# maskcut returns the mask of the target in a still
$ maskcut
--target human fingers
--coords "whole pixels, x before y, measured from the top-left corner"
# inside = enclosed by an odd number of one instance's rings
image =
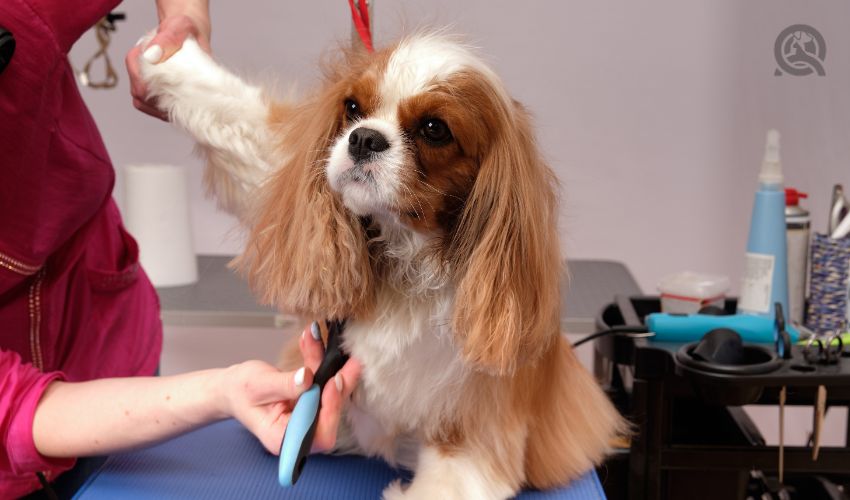
[[[354,358],[350,358],[330,382],[326,383],[322,396],[322,405],[318,419],[312,450],[316,452],[330,449],[335,445],[344,402],[350,398],[358,382],[362,368],[360,362]]]
[[[155,35],[145,46],[143,50],[143,56],[150,64],[156,64],[165,61],[180,49],[188,36],[193,36],[204,49],[209,52],[208,40],[194,18],[186,15],[177,15],[163,19],[159,26]]]
[[[316,452],[326,451],[332,448],[336,441],[338,427],[341,418],[342,402],[342,393],[344,389],[344,381],[341,375],[337,374],[334,378],[329,381],[325,386],[322,394],[321,407],[316,425],[316,429],[312,446],[311,451]]]
[[[342,396],[344,400],[350,399],[359,381],[362,371],[362,365],[358,359],[350,357],[336,375],[342,377],[343,383]]]
[[[283,437],[291,415],[287,410],[284,402],[273,403],[259,418],[255,413],[250,414],[243,423],[258,439],[267,450],[274,455],[278,455]]]
[[[281,371],[267,364],[269,370],[252,370],[247,373],[241,388],[237,387],[237,390],[243,390],[247,397],[245,404],[255,406],[271,403],[296,399],[308,388],[313,384],[313,372],[309,367],[304,367],[290,371]]]
[[[164,121],[168,121],[168,115],[164,112],[153,106],[146,101],[139,100],[138,98],[133,97],[132,102],[134,107],[138,110],[144,113]]]
[[[320,365],[324,355],[324,346],[321,340],[321,332],[318,322],[313,322],[310,326],[303,331],[299,343],[300,350],[304,361],[304,365],[310,368],[315,373]]]
[[[147,96],[147,88],[141,76],[139,65],[139,58],[141,54],[142,47],[139,43],[130,50],[125,58],[125,63],[129,78],[133,106],[140,111],[154,117],[167,121],[168,119],[167,113],[157,108],[155,99],[149,99]]]

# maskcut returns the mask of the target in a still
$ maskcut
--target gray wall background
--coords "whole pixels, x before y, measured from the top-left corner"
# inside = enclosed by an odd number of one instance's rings
[[[773,126],[781,131],[787,184],[809,192],[814,228],[824,230],[831,184],[837,182],[850,183],[850,2],[839,0],[726,0],[720,1],[644,0],[639,2],[590,0],[504,2],[489,0],[376,0],[375,36],[378,46],[417,26],[450,26],[452,32],[466,35],[495,67],[515,97],[524,102],[536,116],[540,142],[562,184],[561,237],[569,257],[614,259],[626,262],[647,292],[663,274],[688,269],[730,274],[737,289],[765,131]],[[295,2],[278,0],[212,1],[213,51],[222,63],[244,74],[309,89],[317,74],[315,64],[324,50],[349,37],[349,13],[346,1]],[[201,167],[186,136],[132,109],[125,74],[118,88],[109,92],[83,89],[116,167],[139,162],[164,162],[189,166],[195,247],[199,253],[234,253],[242,242],[234,220],[217,211],[200,188]],[[823,34],[827,42],[826,77],[774,76],[773,42],[781,29],[796,23],[811,24]],[[135,0],[119,7],[129,15],[114,38],[112,54],[117,63],[143,32],[157,24],[153,1]],[[94,49],[94,36],[89,32],[72,51],[72,61],[79,67]]]

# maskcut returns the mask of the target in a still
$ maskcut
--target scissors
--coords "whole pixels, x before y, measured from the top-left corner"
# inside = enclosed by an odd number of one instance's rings
[[[838,329],[822,335],[813,336],[808,339],[803,350],[804,357],[809,364],[833,364],[837,363],[844,352],[844,347],[845,343],[844,338],[843,329]]]

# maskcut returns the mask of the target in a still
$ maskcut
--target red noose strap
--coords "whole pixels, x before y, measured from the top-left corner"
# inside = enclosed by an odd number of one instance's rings
[[[368,52],[374,52],[371,35],[367,0],[359,0],[358,2],[359,12],[357,7],[355,7],[354,0],[347,0],[351,9],[353,21],[356,29],[365,47]]]

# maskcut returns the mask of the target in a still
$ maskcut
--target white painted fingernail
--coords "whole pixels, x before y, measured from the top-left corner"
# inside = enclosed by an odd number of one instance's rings
[[[311,334],[314,339],[314,340],[319,341],[321,338],[321,333],[319,325],[315,320],[311,325],[310,330],[311,330]]]
[[[294,376],[294,382],[296,386],[296,387],[300,387],[304,384],[305,374],[305,369],[306,368],[302,367],[301,368],[297,370]]]
[[[154,45],[149,47],[144,51],[143,56],[145,60],[149,63],[154,64],[158,63],[162,57],[163,53],[163,49],[158,45]]]
[[[139,38],[135,44],[135,46],[137,46],[141,45],[144,40],[145,40],[146,36],[143,36]]]
[[[335,384],[337,389],[341,394],[343,387],[343,380],[340,374],[337,374],[334,378]]]

